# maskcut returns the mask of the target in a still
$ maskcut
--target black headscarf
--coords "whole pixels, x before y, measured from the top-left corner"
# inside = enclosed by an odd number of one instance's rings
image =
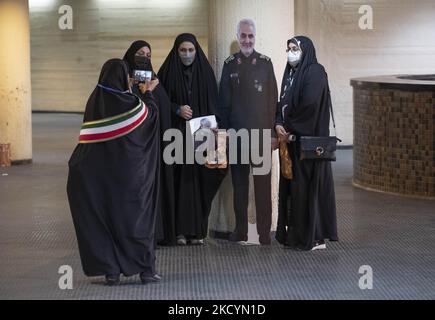
[[[299,36],[289,40],[287,43],[293,43],[297,45],[301,48],[302,52],[301,60],[297,66],[293,78],[293,83],[288,94],[280,104],[288,106],[284,113],[284,119],[287,129],[291,129],[296,135],[319,136],[329,136],[329,120],[330,98],[328,81],[326,72],[323,66],[317,62],[316,53],[313,43],[309,38],[303,36]],[[283,80],[284,85],[291,67],[288,63]],[[309,89],[303,87],[308,83],[310,84]]]
[[[136,53],[142,48],[144,47],[148,47],[151,53],[151,47],[149,43],[145,41],[141,40],[140,40],[133,42],[130,47],[127,51],[123,58],[123,60],[127,62],[129,69],[129,74],[132,75],[134,69],[135,70],[141,70],[141,67],[136,64],[135,57]],[[154,71],[150,59],[147,59],[149,63],[148,69],[154,73]]]
[[[311,250],[317,241],[327,240],[338,241],[337,231],[335,197],[333,176],[330,162],[324,161],[318,161],[300,160],[300,142],[287,144],[292,163],[293,178],[291,182],[283,177],[280,178],[279,209],[276,239],[282,244],[304,250]],[[318,63],[313,43],[308,37],[298,36],[287,41],[297,45],[302,49],[302,55],[301,60],[296,68],[291,89],[280,104],[289,106],[284,113],[284,125],[286,130],[298,137],[304,136],[329,137],[330,109],[331,102],[327,75],[323,66]],[[291,67],[288,63],[283,82],[287,79]]]
[[[193,111],[193,118],[208,115],[214,114],[217,97],[217,82],[213,71],[206,57],[195,36],[191,34],[186,33],[178,36],[171,51],[159,71],[158,75],[160,82],[166,90],[171,101],[179,105],[189,105]],[[195,46],[196,52],[196,56],[192,65],[188,67],[184,66],[179,56],[178,49],[183,42],[190,42]],[[190,86],[185,76],[185,70],[191,68],[192,77]],[[189,97],[189,89],[191,88],[191,94]]]
[[[132,109],[138,105],[138,98],[132,94],[128,94],[122,93],[129,90],[128,79],[128,67],[121,59],[111,59],[104,64],[99,78],[98,84],[104,86],[106,89],[99,86],[96,87],[88,100],[86,107],[84,118],[84,122],[99,120],[121,114]]]
[[[300,94],[302,92],[303,80],[305,75],[309,68],[313,64],[317,64],[316,50],[312,41],[308,37],[302,36],[297,36],[287,41],[287,46],[292,43],[300,47],[302,51],[302,55],[301,60],[296,68],[296,72],[294,76],[293,85],[291,92],[292,92],[291,96],[293,97],[293,107],[298,106],[299,104]],[[287,62],[284,78],[287,76],[290,71],[291,66]],[[299,94],[293,94],[298,92]]]

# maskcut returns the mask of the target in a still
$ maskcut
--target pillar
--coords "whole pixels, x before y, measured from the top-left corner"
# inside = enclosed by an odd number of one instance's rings
[[[30,42],[28,0],[0,0],[0,115],[0,143],[11,143],[11,159],[13,164],[31,163],[32,159],[31,105]]]

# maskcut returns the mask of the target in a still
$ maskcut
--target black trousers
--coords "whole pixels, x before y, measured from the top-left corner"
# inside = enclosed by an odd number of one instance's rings
[[[237,235],[238,240],[245,240],[246,242],[248,231],[248,212],[249,190],[249,184],[250,164],[238,164],[236,165],[231,165],[232,182],[234,191],[234,206],[236,222],[235,234]],[[260,176],[254,176],[254,187],[256,207],[257,229],[261,243],[270,241],[270,235],[272,215],[271,190],[271,174],[270,171],[268,175]]]

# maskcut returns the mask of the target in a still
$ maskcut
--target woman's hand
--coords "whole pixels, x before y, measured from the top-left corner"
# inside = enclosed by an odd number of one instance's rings
[[[289,136],[289,135],[286,131],[284,127],[280,125],[277,125],[275,128],[275,130],[277,134],[280,141],[287,141]]]
[[[159,80],[157,79],[149,81],[148,81],[144,83],[139,83],[139,88],[142,94],[145,94],[146,91],[151,91],[151,92],[156,88],[159,83]]]
[[[180,112],[179,116],[187,121],[191,120],[193,115],[193,112],[189,105],[185,105],[180,107]]]

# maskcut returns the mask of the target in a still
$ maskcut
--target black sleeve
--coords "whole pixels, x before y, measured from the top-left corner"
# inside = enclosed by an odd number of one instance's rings
[[[142,99],[147,107],[148,107],[148,109],[151,114],[151,115],[156,114],[160,113],[159,112],[157,105],[156,100],[153,95],[151,91],[147,91],[142,95]]]
[[[219,125],[219,128],[228,130],[230,125],[230,121],[229,120],[231,112],[231,90],[230,73],[230,69],[228,64],[224,64],[221,78],[220,83],[217,108],[216,111],[216,115],[217,121]]]
[[[281,85],[281,92],[279,97],[278,95],[278,101],[276,107],[275,123],[275,127],[278,125],[284,126],[284,121],[283,112],[284,100],[283,102],[281,98],[284,94],[284,87],[285,86]],[[283,80],[284,82],[284,79]]]
[[[179,113],[179,109],[181,108],[181,106],[175,103],[171,102],[171,110],[174,115],[179,116],[178,111]]]
[[[279,125],[284,126],[284,120],[282,114],[282,106],[281,102],[278,102],[276,105],[276,110],[275,123],[275,127]]]

